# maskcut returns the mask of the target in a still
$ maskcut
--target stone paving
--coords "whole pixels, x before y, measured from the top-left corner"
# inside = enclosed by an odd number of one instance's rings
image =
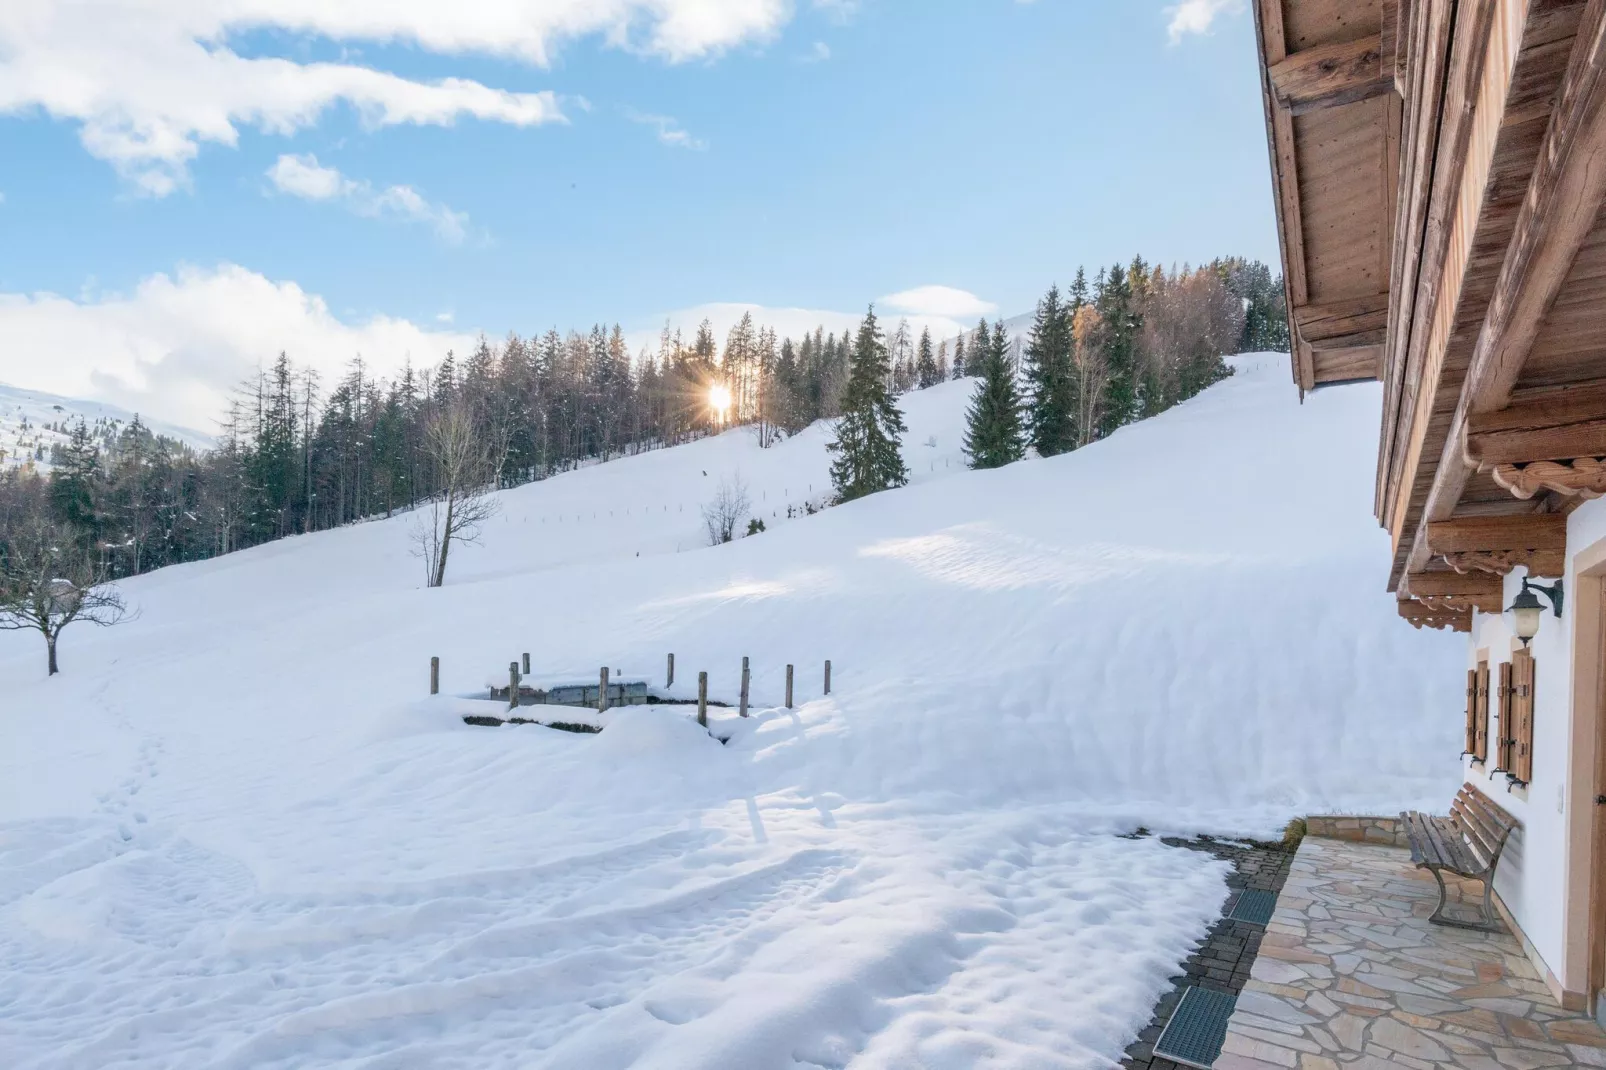
[[[1606,1034],[1589,1018],[1560,1009],[1513,937],[1428,924],[1438,893],[1430,874],[1411,865],[1409,852],[1396,847],[1306,837],[1300,847],[1236,1009],[1216,1070],[1316,1070],[1457,1067],[1467,1070],[1525,1070],[1569,1066],[1606,1067]],[[1469,906],[1481,893],[1481,885],[1467,881],[1457,892]]]

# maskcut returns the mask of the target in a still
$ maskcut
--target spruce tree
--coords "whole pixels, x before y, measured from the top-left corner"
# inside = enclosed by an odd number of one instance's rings
[[[1062,302],[1058,288],[1054,285],[1038,305],[1031,335],[1025,351],[1025,374],[1029,387],[1029,440],[1041,456],[1048,457],[1074,449],[1077,442],[1077,413],[1076,380],[1073,365],[1071,326],[1073,311]]]
[[[839,499],[844,502],[907,483],[908,476],[901,457],[901,436],[907,428],[888,390],[889,357],[871,305],[858,330],[851,354],[850,370],[842,404],[843,410],[834,427],[835,438],[827,447],[835,457],[831,466],[831,478]]]
[[[1008,358],[1009,343],[1001,320],[996,324],[990,336],[984,319],[977,330],[977,340],[972,351],[972,370],[980,379],[967,414],[967,430],[963,441],[972,468],[997,468],[1020,459],[1024,453],[1020,400]]]
[[[952,368],[952,379],[957,380],[967,376],[965,337],[962,331],[955,343],[955,353]]]
[[[1097,304],[1106,329],[1104,333],[1104,363],[1106,378],[1104,400],[1097,417],[1097,438],[1106,437],[1135,418],[1138,399],[1138,381],[1137,320],[1127,271],[1117,264],[1104,278]]]
[[[918,344],[916,360],[916,377],[919,388],[924,389],[936,384],[940,379],[937,362],[935,357],[929,328],[923,328]]]

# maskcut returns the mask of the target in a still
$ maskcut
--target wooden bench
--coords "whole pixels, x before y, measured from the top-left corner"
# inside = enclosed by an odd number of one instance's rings
[[[1432,872],[1439,886],[1439,904],[1428,920],[1435,923],[1485,931],[1504,932],[1504,928],[1494,910],[1492,900],[1495,871],[1507,839],[1518,823],[1471,784],[1464,784],[1452,804],[1450,817],[1439,817],[1417,812],[1401,813],[1401,819],[1408,836],[1413,860],[1419,868],[1425,868]],[[1463,877],[1482,881],[1485,887],[1480,921],[1461,919],[1445,914],[1448,892],[1442,875],[1445,871]]]

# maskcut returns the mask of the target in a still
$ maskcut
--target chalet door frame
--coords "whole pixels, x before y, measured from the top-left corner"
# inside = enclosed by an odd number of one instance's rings
[[[1596,804],[1597,797],[1606,796],[1606,542],[1603,538],[1575,556],[1570,595],[1573,599],[1572,676],[1569,777],[1570,812],[1564,839],[1569,852],[1581,865],[1565,867],[1569,874],[1564,936],[1569,961],[1577,951],[1582,970],[1564,963],[1563,989],[1581,990],[1588,1009],[1599,1019],[1606,1020],[1606,921],[1606,806]]]

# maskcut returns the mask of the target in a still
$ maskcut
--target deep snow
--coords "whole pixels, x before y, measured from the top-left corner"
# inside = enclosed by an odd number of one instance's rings
[[[1389,544],[1369,519],[1378,388],[1322,390],[1299,405],[1281,357],[1246,357],[1234,378],[1175,410],[1069,456],[972,474],[957,462],[967,382],[907,396],[912,487],[787,522],[785,508],[827,488],[823,428],[764,451],[744,432],[609,463],[502,494],[503,512],[452,565],[446,589],[422,590],[404,516],[275,544],[127,582],[141,618],[114,630],[68,630],[55,680],[29,636],[0,635],[0,1048],[26,1067],[1087,1067],[1115,1060],[1225,896],[1221,863],[1117,830],[1271,832],[1296,813],[1443,805],[1457,784],[1459,641],[1406,626],[1382,589]],[[671,650],[683,696],[706,668],[716,697],[735,701],[741,656],[753,657],[755,714],[721,747],[674,706],[619,710],[601,735],[462,725],[460,708],[525,649],[543,676],[593,680],[601,664],[657,680]],[[702,548],[698,507],[738,468],[771,531],[721,548]],[[798,665],[798,710],[778,710],[786,662]],[[426,698],[429,656],[442,657],[444,697]],[[822,659],[834,660],[834,695],[819,695]]]

